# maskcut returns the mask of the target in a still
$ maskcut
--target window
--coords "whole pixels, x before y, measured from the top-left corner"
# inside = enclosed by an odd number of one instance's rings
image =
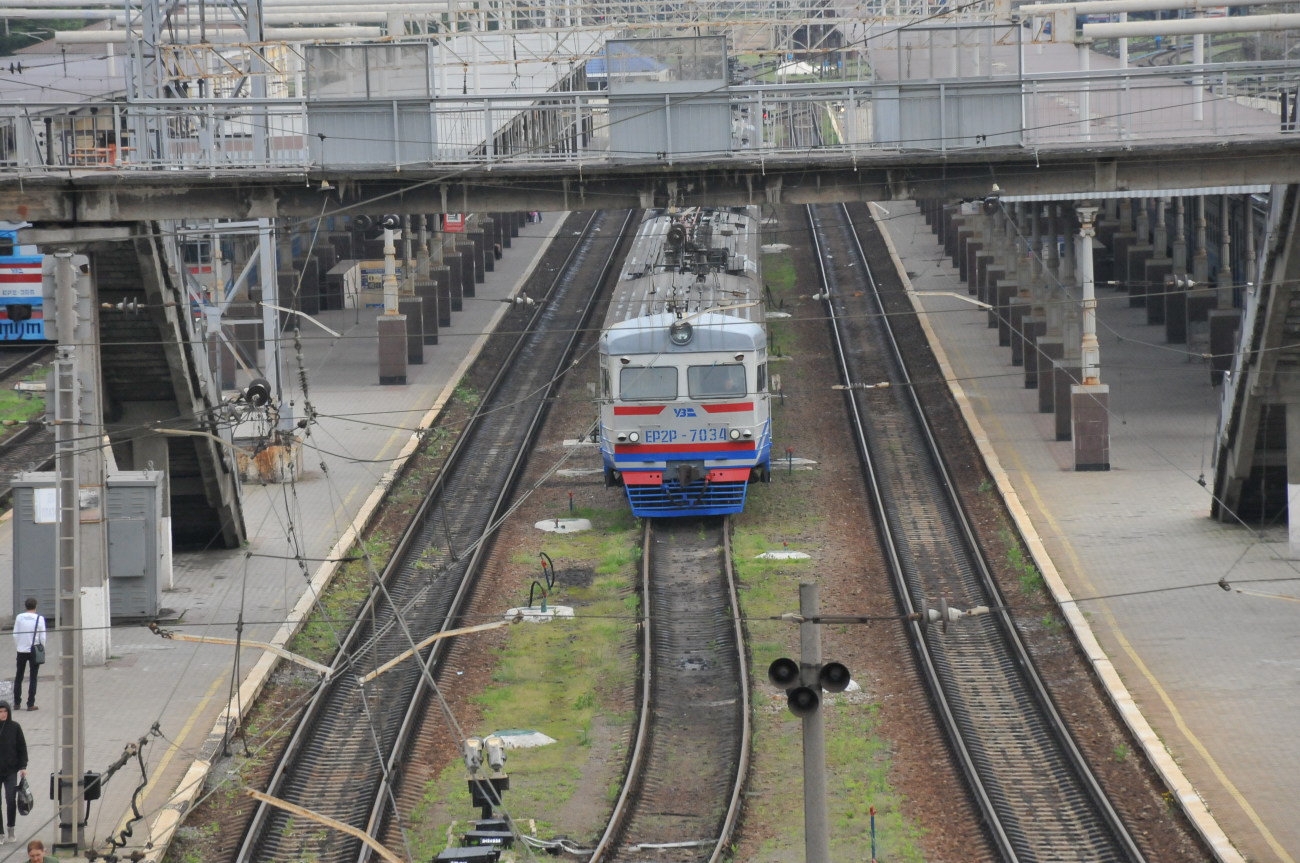
[[[625,367],[620,372],[619,397],[626,400],[670,400],[676,398],[678,389],[677,372],[676,367]]]
[[[743,396],[747,393],[744,366],[737,364],[724,365],[692,366],[688,368],[688,377],[689,393],[692,398],[709,398]]]
[[[767,363],[760,363],[757,368],[757,381],[756,392],[761,393],[766,392],[767,386]]]

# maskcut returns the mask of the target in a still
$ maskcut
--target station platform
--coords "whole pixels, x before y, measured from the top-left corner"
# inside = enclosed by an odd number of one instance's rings
[[[1200,826],[1224,860],[1294,862],[1300,858],[1300,741],[1296,734],[1300,694],[1300,588],[1284,522],[1261,529],[1221,523],[1210,518],[1213,450],[1221,392],[1211,384],[1207,361],[1165,341],[1163,328],[1147,325],[1145,309],[1129,307],[1128,294],[1097,288],[1101,382],[1109,386],[1110,471],[1074,471],[1073,443],[1056,441],[1053,413],[1039,413],[1037,390],[1025,389],[1023,368],[1011,364],[1011,348],[1000,347],[985,310],[960,299],[968,290],[919,210],[911,203],[891,202],[887,209],[872,207],[902,263],[950,383],[1019,521],[1045,579],[1072,613],[1071,620],[1117,703],[1164,771],[1187,781],[1174,792],[1194,810],[1204,800]]]
[[[243,486],[249,542],[244,548],[175,554],[173,588],[162,593],[163,617],[186,635],[234,638],[241,618],[243,640],[273,642],[308,610],[332,558],[340,557],[377,503],[401,460],[415,448],[417,428],[427,427],[448,400],[489,334],[513,307],[502,301],[524,285],[565,216],[549,212],[541,223],[526,223],[447,328],[440,330],[438,344],[424,346],[424,363],[408,365],[407,385],[379,385],[376,322],[382,307],[325,312],[314,317],[341,335],[337,338],[309,324],[301,324],[302,370],[291,342],[285,349],[286,398],[301,417],[308,397],[318,417],[303,448],[302,471],[297,483]],[[161,857],[150,845],[175,828],[181,813],[203,787],[211,758],[225,732],[227,704],[233,699],[246,707],[277,658],[263,650],[164,640],[143,626],[114,627],[108,664],[84,669],[85,769],[101,773],[142,738],[144,771],[134,756],[106,783],[102,799],[90,805],[86,837],[100,851],[131,815],[133,794],[142,818],[134,822],[124,853],[141,848],[151,862]],[[52,633],[37,695],[38,711],[15,711],[29,747],[28,777],[36,800],[32,814],[18,819],[16,843],[0,845],[0,861],[26,860],[26,841],[39,837],[49,849],[58,836],[56,807],[48,791],[56,764],[55,727],[59,719],[58,637]],[[12,622],[12,519],[0,521],[0,618]],[[13,642],[0,675],[0,699],[12,694]]]

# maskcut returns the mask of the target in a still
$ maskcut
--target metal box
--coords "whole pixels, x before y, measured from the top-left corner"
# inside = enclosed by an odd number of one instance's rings
[[[110,616],[113,622],[156,618],[159,608],[161,563],[167,548],[162,536],[163,476],[162,471],[125,471],[108,475],[105,511],[107,532]],[[14,507],[13,552],[13,609],[21,609],[27,596],[38,599],[38,611],[54,622],[57,609],[57,579],[55,553],[57,535],[56,474],[52,472],[18,473],[12,482]]]

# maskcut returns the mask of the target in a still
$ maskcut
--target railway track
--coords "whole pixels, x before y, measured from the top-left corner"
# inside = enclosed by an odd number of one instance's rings
[[[643,602],[641,706],[627,776],[607,828],[591,858],[592,863],[670,858],[674,863],[720,860],[728,847],[737,818],[748,765],[751,731],[744,641],[736,611],[738,605],[729,549],[727,519],[658,519],[645,525],[641,580]]]
[[[17,472],[47,470],[52,467],[54,435],[53,430],[37,420],[15,430],[0,440],[0,511],[9,508],[12,500],[11,479]],[[51,345],[42,345],[11,359],[7,355],[0,370],[0,386],[9,387],[28,373],[33,366],[53,358],[55,348]]]
[[[350,825],[372,836],[383,835],[391,822],[400,836],[403,811],[395,811],[404,761],[414,750],[425,713],[434,710],[431,687],[450,642],[441,641],[415,661],[408,661],[362,685],[359,679],[427,635],[454,627],[473,590],[475,578],[545,412],[551,392],[571,359],[572,348],[590,314],[596,291],[590,290],[591,278],[606,279],[615,243],[627,226],[600,230],[617,216],[595,212],[589,218],[566,261],[456,445],[434,487],[399,542],[376,587],[344,639],[329,677],[309,703],[272,777],[266,793]],[[243,861],[310,859],[324,863],[369,859],[369,849],[359,841],[262,803],[233,859]]]
[[[994,612],[939,629],[910,624],[910,636],[924,680],[996,854],[1003,860],[1142,861],[1143,853],[1118,816],[1069,734],[1017,633],[959,501],[895,340],[863,247],[844,206],[808,208],[808,225],[829,298],[826,304],[850,416],[900,605],[911,615],[942,599],[961,609],[987,605]]]

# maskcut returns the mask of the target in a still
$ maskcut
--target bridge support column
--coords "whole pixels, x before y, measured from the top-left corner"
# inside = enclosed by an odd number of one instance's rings
[[[1099,346],[1096,334],[1096,303],[1092,264],[1094,231],[1093,222],[1098,208],[1080,205],[1077,209],[1080,222],[1079,239],[1079,279],[1082,297],[1082,320],[1083,328],[1081,344],[1083,382],[1071,388],[1072,433],[1076,471],[1109,470],[1109,432],[1108,387],[1100,383],[1100,365]]]
[[[384,385],[405,385],[407,381],[407,345],[406,316],[399,314],[386,314],[378,317],[378,336],[379,384]]]
[[[1085,384],[1072,386],[1071,394],[1073,422],[1072,434],[1076,471],[1106,471],[1110,469],[1109,444],[1108,386],[1101,384]]]
[[[1286,469],[1287,501],[1295,501],[1300,493],[1300,402],[1289,402],[1286,406]],[[1300,506],[1290,505],[1288,509],[1288,555],[1290,560],[1300,560]]]

